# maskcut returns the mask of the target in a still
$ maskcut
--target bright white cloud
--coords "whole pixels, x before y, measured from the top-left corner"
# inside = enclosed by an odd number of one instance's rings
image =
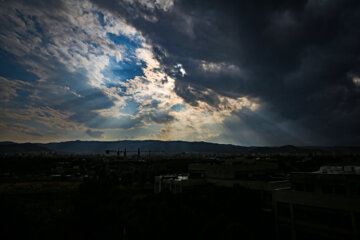
[[[181,63],[179,63],[175,65],[174,64],[175,72],[174,71],[175,75],[177,71],[183,78],[185,76],[186,72],[182,64]]]
[[[203,71],[207,72],[216,73],[225,72],[231,74],[237,75],[241,75],[242,72],[238,66],[232,64],[226,63],[218,63],[202,61],[201,66]]]
[[[165,11],[169,11],[173,6],[175,1],[171,0],[156,0],[152,1],[146,0],[124,0],[127,2],[131,4],[137,3],[148,10],[154,11],[153,10],[157,9],[167,12]]]
[[[216,96],[219,100],[218,106],[211,106],[207,102],[198,100],[197,106],[190,105],[175,93],[175,76],[169,76],[154,55],[151,45],[147,44],[145,38],[133,27],[127,24],[123,19],[95,6],[88,1],[81,1],[63,1],[64,8],[54,11],[50,9],[38,9],[34,7],[13,2],[1,9],[0,21],[11,27],[3,27],[0,42],[7,51],[18,57],[18,61],[40,79],[33,83],[34,89],[30,97],[34,105],[41,103],[41,107],[28,106],[21,109],[21,114],[6,108],[2,109],[5,113],[3,117],[10,119],[18,119],[25,126],[27,121],[36,122],[53,129],[67,129],[68,139],[72,133],[98,133],[96,129],[89,130],[85,123],[69,119],[77,112],[58,110],[48,96],[59,101],[57,96],[64,96],[65,92],[76,98],[86,97],[81,91],[81,87],[95,88],[105,94],[113,103],[112,107],[91,111],[106,119],[113,121],[134,121],[114,130],[114,124],[103,124],[104,134],[94,134],[109,140],[119,138],[123,131],[138,139],[152,138],[163,139],[204,140],[218,136],[221,132],[221,123],[234,111],[239,111],[244,108],[256,110],[258,105],[246,97],[232,98],[222,96],[207,88],[197,92],[205,96]],[[116,76],[109,76],[105,73],[111,66],[114,58],[116,64],[141,64],[142,73],[123,80]],[[26,87],[27,83],[0,78],[0,84],[9,87],[0,100],[6,103],[17,96],[17,89]],[[224,71],[240,74],[240,69],[234,65],[223,63],[214,63],[202,62],[203,71],[215,72]],[[154,2],[137,0],[141,4],[150,9],[157,8],[168,12],[173,7],[173,0],[158,0]],[[108,37],[111,32],[114,36],[140,42],[130,53],[127,44],[120,42],[116,43]],[[174,67],[178,75],[184,77],[187,73],[182,64],[178,63]],[[70,80],[65,73],[76,74],[81,73],[86,77]],[[183,105],[182,112],[173,110],[174,105]],[[71,81],[82,82],[77,89]],[[103,13],[103,24],[100,20],[99,12]],[[60,70],[57,63],[66,68]],[[113,135],[116,130],[120,135]],[[23,16],[19,17],[19,11]],[[26,23],[21,18],[26,19]]]
[[[360,87],[360,77],[353,77],[353,79],[352,79],[354,84],[359,87]]]

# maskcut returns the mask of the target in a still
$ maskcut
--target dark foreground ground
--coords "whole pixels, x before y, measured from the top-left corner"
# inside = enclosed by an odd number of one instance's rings
[[[81,183],[73,182],[56,182],[42,183],[36,182],[34,183],[18,183],[14,185],[2,184],[0,188],[0,213],[1,239],[162,239],[274,239],[273,217],[271,212],[263,211],[257,195],[243,189],[229,189],[211,186],[198,187],[181,194],[162,193],[154,195],[152,184],[144,184],[140,186],[109,186],[94,182]]]

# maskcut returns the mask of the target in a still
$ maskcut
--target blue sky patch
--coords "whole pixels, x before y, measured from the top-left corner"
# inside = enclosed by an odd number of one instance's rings
[[[98,19],[101,25],[103,26],[107,25],[106,24],[104,17],[104,14],[101,12],[96,12],[98,15]]]
[[[131,38],[124,35],[116,35],[112,33],[108,32],[107,35],[111,41],[118,45],[122,45],[126,47],[127,54],[134,55],[137,48],[140,48],[143,41],[136,35],[135,35],[132,37]]]
[[[132,99],[130,100],[126,100],[127,104],[121,111],[121,112],[126,114],[135,115],[139,111],[138,109],[141,104],[138,102]]]
[[[183,104],[175,104],[175,105],[171,107],[171,111],[178,112],[180,112],[184,110],[185,109],[185,105]]]
[[[0,49],[0,76],[7,78],[21,80],[29,82],[33,82],[37,80],[39,78],[34,74],[29,72],[23,67],[20,64],[16,63],[14,56]]]
[[[146,66],[145,62],[142,61],[140,62],[135,59],[128,60],[120,62],[116,62],[115,56],[110,58],[110,63],[107,69],[102,72],[104,75],[108,80],[106,84],[107,87],[110,87],[120,85],[120,82],[125,82],[130,79],[132,79],[136,76],[144,76],[143,70],[142,69]]]
[[[110,87],[120,85],[120,82],[125,82],[130,79],[132,79],[137,76],[144,76],[143,69],[146,65],[146,63],[137,59],[135,53],[137,49],[141,47],[142,41],[137,35],[130,37],[123,35],[116,35],[112,33],[108,32],[107,34],[108,38],[118,45],[124,46],[126,50],[125,54],[126,58],[121,62],[117,62],[115,57],[110,57],[110,63],[107,69],[102,72],[108,80],[106,86]],[[98,17],[101,18],[101,13]]]

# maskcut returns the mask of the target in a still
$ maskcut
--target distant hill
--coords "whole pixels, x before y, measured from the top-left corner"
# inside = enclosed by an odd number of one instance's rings
[[[18,153],[25,152],[48,152],[51,151],[47,148],[38,144],[30,143],[20,143],[4,142],[0,142],[0,152],[20,152]]]
[[[15,142],[11,142],[7,141],[8,142],[0,142],[0,146],[3,145],[15,144],[13,143]]]
[[[139,148],[143,151],[161,151],[170,153],[185,152],[237,152],[244,151],[246,148],[240,146],[200,142],[171,141],[159,141],[155,140],[135,141],[126,141],[114,141],[110,142],[92,141],[76,141],[56,143],[52,143],[44,144],[43,146],[51,150],[60,152],[69,153],[92,153],[90,154],[104,153],[106,149],[115,150],[119,149],[122,150],[126,149],[129,150],[136,150]]]
[[[139,148],[143,151],[157,151],[170,153],[189,152],[212,152],[216,153],[225,152],[231,152],[231,153],[243,151],[247,148],[238,146],[203,142],[166,141],[149,140],[143,141],[128,141],[73,141],[54,143],[24,143],[0,142],[0,152],[12,152],[10,153],[19,152],[48,152],[50,151],[64,153],[87,154],[101,154],[105,153],[105,150],[118,150],[116,149],[124,150],[125,148],[129,151],[135,151]]]
[[[123,140],[125,141],[73,141],[54,143],[24,143],[0,142],[0,152],[56,152],[63,153],[86,154],[103,154],[107,150],[127,149],[127,151],[136,151],[139,147],[141,151],[159,151],[167,153],[180,153],[184,152],[199,153],[242,153],[247,154],[252,153],[275,154],[285,153],[292,154],[319,152],[325,152],[360,153],[360,147],[300,147],[289,145],[278,147],[246,147],[228,144],[222,144],[203,142],[170,141],[147,140],[139,141]]]

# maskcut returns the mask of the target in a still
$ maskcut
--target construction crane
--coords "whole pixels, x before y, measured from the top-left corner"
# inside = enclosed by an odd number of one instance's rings
[[[150,162],[150,153],[165,153],[165,151],[154,151],[148,150],[148,159]]]
[[[105,153],[108,154],[112,153],[113,152],[117,154],[117,158],[120,159],[120,154],[123,153],[123,159],[126,160],[127,158],[127,153],[130,152],[136,152],[137,154],[137,158],[139,161],[140,157],[140,148],[137,149],[139,150],[126,150],[126,148],[123,149],[125,150],[120,150],[119,148],[116,150],[105,150]]]
[[[117,154],[117,158],[120,158],[120,153],[124,152],[122,151],[118,149],[119,150],[105,150],[105,153],[108,154],[112,153],[113,152]]]
[[[120,150],[119,148],[116,150],[105,150],[105,152],[106,154],[115,153],[117,154],[117,158],[120,159],[120,154],[123,153],[123,159],[126,160],[127,158],[127,153],[130,152],[137,152],[137,161],[141,160],[140,159],[140,148],[137,149],[139,150],[133,150],[127,151],[125,147],[124,150]],[[150,161],[150,154],[153,153],[164,153],[164,151],[154,151],[148,150],[143,152],[148,152],[148,158]]]

